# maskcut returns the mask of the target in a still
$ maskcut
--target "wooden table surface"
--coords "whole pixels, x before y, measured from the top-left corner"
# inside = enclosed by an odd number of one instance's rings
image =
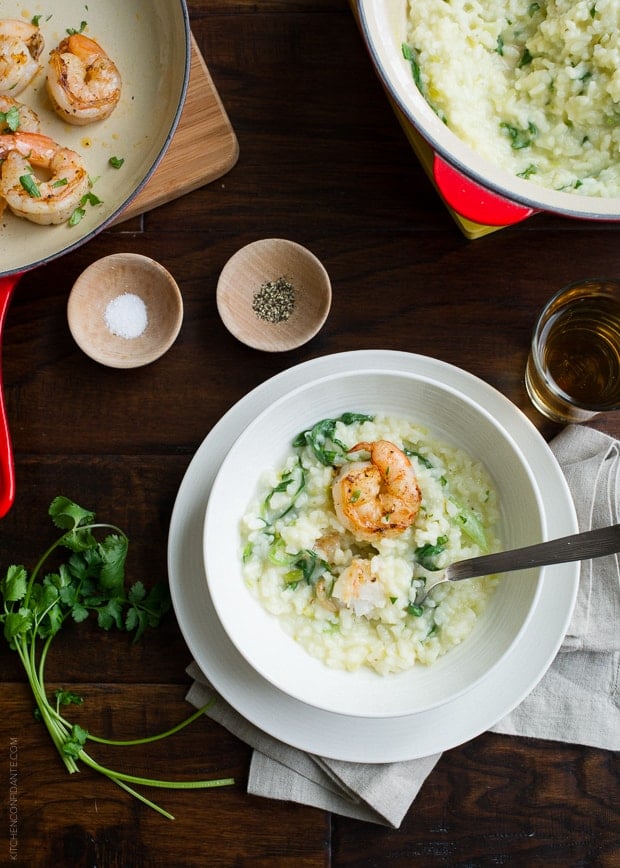
[[[0,566],[31,562],[55,536],[46,511],[56,494],[64,494],[125,529],[131,539],[130,580],[167,581],[167,532],[177,491],[195,451],[221,416],[249,390],[286,368],[325,354],[362,348],[412,351],[463,367],[509,397],[549,439],[558,431],[530,408],[522,380],[528,342],[536,312],[551,293],[572,280],[593,275],[620,276],[619,226],[587,223],[544,214],[477,240],[467,240],[456,227],[412,153],[375,77],[346,0],[195,0],[189,3],[192,29],[239,140],[238,164],[220,180],[103,233],[78,250],[24,276],[9,309],[3,345],[3,376],[17,472],[17,503],[0,525]],[[157,792],[158,801],[177,817],[169,822],[90,770],[69,776],[32,710],[34,705],[16,654],[1,650],[3,783],[0,863],[34,866],[280,866],[487,865],[610,866],[620,864],[617,759],[612,753],[576,745],[484,734],[444,754],[397,831],[304,806],[252,797],[245,792],[251,750],[214,722],[203,718],[167,742],[132,749],[124,763],[136,772],[163,777],[234,776],[235,786],[220,790]],[[186,666],[192,659],[173,613],[136,646],[124,634],[100,632],[91,622],[64,629],[46,664],[49,689],[66,686],[86,697],[71,717],[86,727],[117,738],[134,738],[170,727],[188,715]],[[72,341],[66,318],[67,297],[75,277],[97,257],[128,250],[157,258],[177,279],[186,306],[183,328],[171,351],[151,366],[131,371],[110,370],[89,360]],[[269,355],[244,347],[227,332],[217,314],[216,280],[227,259],[246,242],[269,236],[288,237],[309,247],[325,264],[333,284],[333,307],[321,334],[297,351]],[[620,414],[612,413],[593,422],[598,429],[620,436]]]

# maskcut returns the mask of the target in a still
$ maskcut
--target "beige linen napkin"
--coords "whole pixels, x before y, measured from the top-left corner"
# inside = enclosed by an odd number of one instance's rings
[[[620,573],[617,555],[581,563],[579,594],[573,617],[561,649],[547,673],[531,694],[511,713],[492,728],[493,732],[578,743],[613,750],[620,749]],[[301,803],[358,819],[398,828],[425,780],[442,754],[405,762],[386,764],[369,764],[334,761],[292,748],[251,725],[219,696],[207,714],[253,748],[248,784],[250,794]],[[597,430],[569,425],[549,444],[563,469],[576,506],[580,531],[619,523],[620,443]],[[186,699],[198,708],[217,695],[194,662],[187,671],[194,680]]]

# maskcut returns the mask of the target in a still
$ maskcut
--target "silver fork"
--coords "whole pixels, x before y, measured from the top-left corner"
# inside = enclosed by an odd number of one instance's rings
[[[596,558],[620,552],[620,524],[610,526],[563,537],[521,548],[481,556],[456,562],[446,568],[441,579],[429,586],[420,590],[416,596],[415,605],[421,605],[429,594],[439,585],[448,582],[456,582],[484,575],[490,575],[541,566]]]

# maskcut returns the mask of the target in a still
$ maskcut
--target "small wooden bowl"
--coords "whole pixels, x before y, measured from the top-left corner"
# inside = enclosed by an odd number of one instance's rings
[[[290,350],[305,343],[317,334],[327,318],[331,303],[331,285],[329,277],[321,262],[307,249],[292,241],[276,238],[258,240],[242,248],[229,259],[221,273],[217,287],[217,304],[219,313],[228,330],[240,341],[256,349],[274,352]],[[274,284],[279,286],[285,300],[278,305],[269,303],[273,298]],[[291,309],[286,318],[280,319],[287,307]]]
[[[77,279],[70,293],[67,311],[69,327],[76,342],[83,352],[99,363],[116,368],[133,368],[149,364],[164,354],[174,342],[179,332],[183,317],[183,303],[181,294],[175,280],[163,266],[148,257],[131,253],[122,253],[108,256],[95,261]],[[146,325],[143,319],[146,314]]]

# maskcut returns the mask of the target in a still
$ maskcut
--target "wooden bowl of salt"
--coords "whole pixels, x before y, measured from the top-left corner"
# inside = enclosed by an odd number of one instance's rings
[[[270,238],[256,241],[240,249],[227,262],[220,275],[216,293],[218,311],[226,327],[238,340],[255,349],[274,352],[290,350],[305,343],[317,334],[327,318],[331,304],[331,284],[327,271],[314,254],[300,244],[286,239]]]
[[[99,363],[116,368],[133,368],[149,364],[163,355],[173,344],[179,332],[183,317],[183,305],[181,293],[174,279],[162,265],[146,256],[132,253],[122,253],[108,256],[95,261],[76,280],[69,296],[67,312],[69,327],[74,339],[83,352]]]

